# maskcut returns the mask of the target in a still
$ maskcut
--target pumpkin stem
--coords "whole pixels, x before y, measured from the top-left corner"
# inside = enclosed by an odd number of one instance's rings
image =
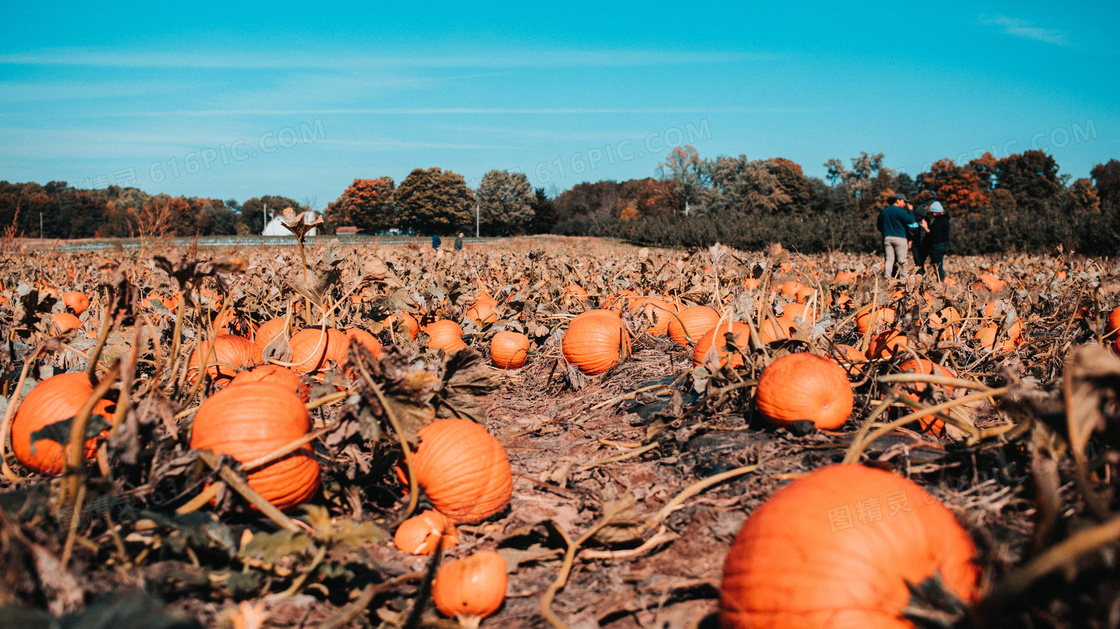
[[[969,612],[969,606],[961,601],[957,594],[946,586],[939,572],[935,572],[933,576],[927,578],[918,584],[905,583],[910,592],[910,599],[906,607],[902,610],[901,615],[912,622],[918,627],[927,628],[949,628],[957,625]]]
[[[464,629],[478,629],[481,623],[482,617],[477,615],[471,615],[462,614],[456,615],[456,619]]]

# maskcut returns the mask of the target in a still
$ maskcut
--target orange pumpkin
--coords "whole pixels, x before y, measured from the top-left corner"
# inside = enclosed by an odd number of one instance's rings
[[[394,544],[404,552],[416,555],[424,555],[433,554],[437,549],[446,550],[458,544],[459,540],[457,529],[443,514],[433,510],[425,510],[420,514],[412,517],[401,523],[394,535]]]
[[[720,314],[715,310],[706,306],[697,305],[682,309],[671,318],[668,326],[668,330],[671,340],[678,345],[685,347],[697,341],[715,326],[720,318]]]
[[[569,284],[563,288],[563,295],[566,297],[573,297],[582,300],[588,300],[589,298],[587,291],[577,284]]]
[[[782,317],[773,318],[769,317],[765,317],[759,327],[759,339],[764,344],[768,344],[776,341],[790,338],[790,334],[794,328],[793,322]]]
[[[843,271],[838,271],[833,281],[838,284],[848,284],[853,283],[857,280],[857,276],[854,272],[841,270]]]
[[[953,514],[920,486],[890,472],[854,465],[832,465],[809,473],[777,491],[750,515],[737,535],[724,565],[720,602],[720,625],[725,629],[816,629],[822,627],[862,629],[903,629],[915,626],[903,614],[912,597],[909,585],[917,586],[939,578],[946,589],[967,605],[979,600],[979,568],[974,560],[977,550],[968,533],[958,523]]]
[[[53,313],[53,327],[58,330],[59,334],[65,333],[72,330],[82,329],[83,325],[82,321],[75,315],[65,312]]]
[[[498,303],[495,299],[484,293],[466,310],[466,317],[475,321],[480,326],[497,321],[497,315],[493,309]]]
[[[864,334],[870,329],[877,330],[883,327],[888,327],[894,323],[897,314],[893,308],[883,306],[877,307],[869,305],[857,310],[856,320],[856,324],[860,334]]]
[[[922,358],[917,360],[913,359],[904,362],[899,365],[899,370],[904,373],[914,373],[928,375],[936,375],[950,377],[956,377],[950,369],[926,359]],[[922,429],[937,435],[942,435],[944,428],[944,421],[933,415],[926,415],[918,419],[919,423]],[[927,389],[926,383],[907,383],[901,390],[906,397],[917,402]],[[935,389],[941,390],[947,395],[951,395],[955,387],[947,386],[933,385]]]
[[[216,455],[226,454],[243,463],[252,462],[305,436],[310,430],[310,416],[302,400],[286,386],[272,382],[250,382],[225,388],[206,399],[196,411],[191,431],[190,448],[198,450],[212,450]],[[320,467],[309,444],[259,469],[250,472],[247,478],[249,486],[278,509],[289,509],[310,498],[319,487]]]
[[[530,346],[530,340],[525,334],[509,330],[503,330],[496,333],[491,340],[490,347],[491,360],[494,366],[503,369],[518,369],[524,366]]]
[[[1120,305],[1109,312],[1106,319],[1105,332],[1106,340],[1111,340],[1116,338],[1118,330],[1120,332]]]
[[[817,428],[829,430],[838,428],[846,422],[853,409],[854,395],[845,370],[834,361],[814,354],[804,353],[794,353],[780,357],[769,364],[760,375],[755,396],[756,407],[767,421],[778,427],[791,427],[794,421],[804,420],[812,422]]]
[[[12,450],[21,464],[30,469],[46,475],[56,475],[61,473],[63,462],[68,456],[70,446],[48,438],[43,431],[51,425],[74,418],[94,392],[88,377],[83,371],[56,375],[40,382],[27,394],[18,407],[10,427]],[[111,421],[111,401],[102,398],[94,407],[93,413],[107,422]],[[89,438],[85,443],[86,458],[93,458],[100,435]],[[65,442],[69,441],[70,430],[68,426],[55,426],[56,430],[53,438]]]
[[[871,337],[868,347],[868,355],[875,358],[888,359],[896,353],[904,350],[908,343],[908,338],[900,330],[893,328],[878,333]]]
[[[288,321],[286,317],[278,317],[269,320],[259,325],[256,330],[254,336],[254,342],[262,352],[272,340],[278,336],[286,330]]]
[[[977,330],[975,338],[984,350],[994,350],[996,354],[1005,354],[1014,350],[1020,344],[1022,326],[1020,321],[1016,320],[1012,325],[1008,326],[1000,337],[1001,339],[997,345],[996,341],[1000,326],[996,322]]]
[[[509,502],[513,487],[511,470],[507,455],[500,442],[481,425],[466,419],[453,418],[434,421],[418,431],[420,444],[413,458],[417,480],[433,507],[455,523],[477,523],[501,511]]]
[[[193,383],[201,366],[200,359],[207,358],[206,374],[215,382],[228,381],[239,371],[261,362],[261,352],[253,342],[243,337],[231,335],[218,335],[213,339],[214,348],[211,355],[208,342],[204,342],[194,350],[189,358],[188,381]]]
[[[228,386],[234,386],[252,382],[271,382],[280,384],[292,391],[306,404],[310,398],[310,386],[303,381],[299,374],[289,368],[274,364],[265,364],[238,372],[230,382]]]
[[[435,350],[443,350],[448,354],[456,352],[466,347],[466,343],[462,340],[462,329],[456,321],[446,320],[439,320],[424,326],[424,331],[429,337],[428,348]]]
[[[728,321],[720,324],[713,328],[697,341],[693,354],[693,363],[698,365],[703,363],[706,356],[714,347],[721,367],[726,366],[732,368],[741,367],[744,363],[743,354],[739,352],[732,354],[728,348],[728,336],[730,336],[735,346],[740,350],[749,352],[750,327],[745,323]]]
[[[984,273],[979,275],[977,279],[973,284],[972,288],[975,290],[986,290],[993,293],[998,292],[1006,286],[1005,281],[990,273]]]
[[[403,311],[396,311],[388,317],[385,322],[390,328],[397,328],[403,326],[410,339],[416,339],[419,332],[419,325],[416,319],[410,313]]]
[[[636,298],[631,301],[628,308],[629,312],[636,317],[640,317],[649,322],[646,332],[655,336],[660,336],[666,334],[669,325],[678,309],[673,305],[661,299],[655,298]]]
[[[373,356],[380,359],[382,355],[382,346],[379,340],[367,331],[359,328],[349,328],[344,331],[345,335],[353,341],[357,341],[366,347]]]
[[[857,375],[861,372],[862,366],[868,359],[864,352],[855,347],[850,345],[836,343],[832,349],[831,356],[839,364],[844,367],[849,375]]]
[[[325,333],[321,328],[315,327],[301,330],[293,335],[289,341],[292,352],[292,369],[299,373],[305,374],[320,371],[325,371],[345,363],[351,338],[341,331],[334,328],[326,328]]]
[[[582,372],[589,375],[596,375],[604,373],[630,356],[630,342],[629,335],[618,315],[611,311],[599,309],[581,313],[571,320],[562,340],[562,354],[567,362],[575,366]]]
[[[63,294],[61,299],[63,304],[71,310],[76,315],[81,315],[90,305],[90,301],[87,295],[78,291],[72,291]]]
[[[440,567],[432,584],[431,595],[436,608],[446,616],[456,618],[462,627],[473,629],[478,627],[482,619],[491,615],[500,608],[505,598],[508,581],[506,560],[497,552],[490,550],[481,550],[463,559],[451,561]]]

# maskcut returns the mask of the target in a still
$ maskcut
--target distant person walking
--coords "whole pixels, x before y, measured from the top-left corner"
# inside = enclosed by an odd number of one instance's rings
[[[459,233],[456,238],[454,242],[454,249],[457,251],[461,251],[463,246],[463,233]]]
[[[437,234],[433,234],[431,242],[433,250],[439,250],[441,243],[441,237]]]
[[[907,257],[908,248],[912,245],[909,236],[916,226],[913,215],[908,206],[906,196],[899,192],[895,197],[894,203],[885,207],[879,214],[877,227],[884,237],[884,246],[886,257],[884,265],[884,277],[889,280],[899,276],[901,272],[901,267]]]
[[[934,201],[930,206],[929,232],[924,238],[922,244],[927,253],[929,261],[935,270],[940,281],[945,280],[944,259],[949,247],[950,229],[950,219],[940,202]]]

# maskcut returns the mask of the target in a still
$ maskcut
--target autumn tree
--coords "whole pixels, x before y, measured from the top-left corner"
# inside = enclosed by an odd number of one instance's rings
[[[553,202],[547,195],[543,188],[536,188],[534,191],[534,196],[530,203],[533,210],[533,218],[529,227],[529,233],[536,234],[545,234],[550,232],[552,228],[557,222],[557,212]]]
[[[1053,157],[1040,150],[1028,150],[1021,154],[1013,154],[999,161],[996,170],[996,188],[1008,190],[1014,198],[1019,211],[1044,211],[1058,209],[1063,187],[1058,176],[1058,166]]]
[[[1081,178],[1074,181],[1072,185],[1065,191],[1065,210],[1070,213],[1081,212],[1098,212],[1102,209],[1097,189],[1094,187],[1092,179]]]
[[[395,227],[397,220],[393,203],[395,183],[391,177],[385,176],[375,179],[356,179],[334,203],[328,204],[325,220],[335,229],[342,226],[354,226],[370,234]]]
[[[921,189],[932,193],[949,213],[976,213],[987,208],[990,203],[979,174],[969,166],[957,166],[952,159],[942,159],[933,163],[928,172],[918,175]]]
[[[1097,164],[1090,172],[1095,184],[1102,206],[1120,209],[1120,161],[1111,158],[1106,164]]]
[[[474,196],[461,175],[434,167],[427,169],[414,169],[397,188],[393,196],[400,224],[411,227],[421,234],[434,233],[449,233],[467,228],[473,221]]]
[[[760,213],[776,213],[791,203],[789,195],[784,191],[777,178],[764,162],[747,160],[746,154],[734,158],[722,156],[712,161],[705,161],[702,167],[703,174],[711,183],[711,187],[703,190],[701,194],[701,204],[708,213],[732,212],[741,214]]]
[[[780,212],[802,212],[809,209],[812,194],[809,182],[806,178],[800,165],[785,158],[773,158],[764,162],[767,169],[777,180],[778,184],[789,198],[789,202],[783,207],[779,207]]]
[[[525,233],[533,219],[533,193],[527,176],[522,173],[513,173],[503,170],[492,170],[485,174],[482,179],[476,194],[478,206],[480,229],[485,234],[514,235]]]
[[[972,160],[967,164],[976,174],[979,179],[982,189],[986,192],[991,191],[994,187],[996,180],[996,174],[998,166],[998,161],[990,152],[986,152],[980,157]]]
[[[593,183],[581,183],[562,193],[555,198],[554,203],[559,221],[572,219],[593,220],[608,220],[618,218],[621,210],[619,184],[612,181],[601,181]]]
[[[694,204],[698,202],[700,192],[705,186],[701,169],[702,162],[695,148],[690,145],[683,145],[673,149],[658,168],[659,177],[664,181],[671,181],[676,185],[671,189],[676,192],[675,196],[669,200],[675,204],[674,211],[679,212],[684,212],[689,209],[689,204]]]
[[[277,195],[267,195],[260,197],[252,197],[241,206],[241,220],[247,228],[249,233],[258,235],[262,233],[267,222],[276,216],[282,214],[285,208],[291,207],[296,214],[306,211],[310,211],[310,208],[289,198]]]
[[[889,191],[894,171],[884,167],[884,153],[878,153],[873,155],[863,151],[860,156],[850,159],[851,169],[847,168],[839,158],[833,158],[824,163],[827,170],[827,178],[837,191],[834,197],[834,204],[843,207],[854,207],[861,216],[867,216],[881,205],[877,199]]]

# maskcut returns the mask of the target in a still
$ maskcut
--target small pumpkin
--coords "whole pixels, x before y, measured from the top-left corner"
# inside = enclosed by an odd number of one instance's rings
[[[77,330],[83,328],[83,322],[76,316],[67,312],[53,313],[53,327],[58,330],[59,335],[72,330]]]
[[[950,377],[956,377],[952,370],[948,368],[924,358],[907,360],[899,365],[899,370],[904,373],[914,373],[928,375],[936,375]],[[944,421],[933,415],[921,416],[918,421],[922,429],[936,435],[941,435],[944,430]],[[918,401],[927,389],[926,383],[907,383],[902,389],[903,393],[907,398]],[[947,395],[951,395],[955,387],[947,386],[933,385],[934,389],[942,391]]]
[[[973,541],[949,510],[916,483],[889,472],[857,465],[832,465],[809,473],[778,490],[749,516],[737,535],[724,563],[720,601],[720,625],[725,629],[767,628],[784,629],[850,628],[903,629],[915,626],[904,615],[912,596],[910,586],[942,587],[942,591],[968,605],[978,601],[980,569],[973,559],[977,553]]]
[[[429,337],[428,347],[433,350],[443,350],[448,354],[456,352],[466,347],[466,343],[462,340],[462,329],[456,321],[446,320],[437,320],[424,327],[424,331]]]
[[[866,333],[869,329],[876,330],[893,325],[897,314],[893,308],[882,306],[877,307],[869,305],[858,310],[856,317],[856,324],[860,334]]]
[[[897,352],[906,351],[902,348],[908,347],[909,339],[898,328],[891,328],[878,333],[871,337],[868,346],[868,355],[874,358],[888,359]]]
[[[498,332],[492,337],[490,345],[490,352],[492,363],[497,367],[503,369],[519,369],[525,365],[530,347],[530,340],[524,333],[508,330],[503,330]]]
[[[820,429],[829,430],[839,428],[847,421],[853,409],[854,395],[845,370],[833,360],[809,353],[791,353],[772,361],[763,371],[758,381],[755,399],[756,407],[766,420],[775,426],[788,428],[796,421],[810,421]]]
[[[318,327],[302,329],[293,335],[289,341],[292,352],[292,369],[303,374],[321,371],[325,371],[345,363],[350,342],[350,338],[343,332],[334,328],[327,327],[325,331]]]
[[[706,306],[697,305],[685,308],[676,313],[671,319],[668,326],[668,330],[671,340],[679,346],[686,347],[698,340],[718,323],[721,315],[715,310]]]
[[[19,405],[10,427],[13,453],[22,465],[41,474],[52,475],[59,474],[70,449],[69,445],[64,446],[54,438],[68,443],[70,430],[68,421],[78,413],[93,393],[93,388],[85,372],[73,372],[55,375],[40,382],[27,394]],[[96,427],[95,416],[107,423],[111,421],[111,400],[101,399],[94,407],[89,426]],[[86,458],[93,458],[101,435],[94,435],[85,441]],[[56,425],[52,431],[44,430],[63,420],[67,425]],[[53,432],[52,439],[46,438],[46,432]]]
[[[764,344],[768,344],[780,340],[788,339],[795,328],[794,322],[783,317],[764,317],[761,323],[758,327],[759,333],[759,340]]]
[[[78,291],[70,291],[62,295],[61,299],[63,304],[68,308],[76,315],[80,315],[87,310],[90,305],[90,300],[88,296],[82,292]]]
[[[986,290],[992,293],[995,293],[1001,290],[1006,286],[1006,282],[993,274],[989,273],[983,273],[978,276],[976,281],[972,285],[973,290]]]
[[[640,317],[649,322],[646,332],[654,336],[660,336],[666,334],[670,323],[677,309],[673,304],[657,298],[638,298],[631,300],[627,310],[636,317]]]
[[[191,430],[190,448],[198,450],[212,450],[216,455],[226,454],[243,463],[249,463],[286,446],[306,435],[310,429],[310,416],[302,400],[285,385],[272,382],[251,382],[224,388],[202,402],[196,411]],[[247,478],[249,486],[278,509],[289,509],[310,498],[319,487],[320,467],[309,444],[249,473]]]
[[[455,523],[477,523],[501,511],[509,503],[513,486],[511,469],[507,454],[500,442],[482,426],[468,419],[451,418],[434,421],[418,431],[420,442],[413,459],[417,480],[433,507]]]
[[[497,322],[497,313],[492,309],[499,303],[495,299],[484,293],[468,308],[465,314],[466,317],[475,321],[480,327],[486,324]]]
[[[1018,320],[1005,328],[1002,334],[998,334],[1001,327],[998,323],[992,323],[976,331],[975,338],[984,350],[994,350],[996,354],[1006,354],[1014,350],[1020,343],[1022,339],[1022,323]],[[997,334],[1000,340],[997,344]]]
[[[188,362],[188,381],[193,383],[202,366],[200,360],[206,359],[206,373],[212,380],[223,384],[234,376],[239,371],[261,362],[261,352],[253,342],[243,337],[232,335],[218,335],[213,340],[213,353],[209,352],[209,342],[203,342],[192,353]]]
[[[419,555],[433,554],[437,549],[446,550],[457,545],[459,541],[457,529],[443,514],[433,510],[426,510],[420,514],[412,517],[401,523],[394,535],[394,544],[402,551],[410,554]]]
[[[261,324],[257,327],[253,338],[254,342],[263,353],[269,343],[287,329],[288,319],[285,317],[276,317]]]
[[[831,353],[831,357],[839,364],[846,369],[847,373],[851,376],[860,374],[863,366],[868,360],[866,354],[857,348],[851,345],[838,343],[833,345]]]
[[[749,351],[750,328],[746,323],[729,321],[720,324],[713,328],[698,340],[694,348],[693,357],[693,363],[699,365],[703,363],[708,352],[714,349],[721,367],[726,366],[732,368],[741,367],[744,363],[743,354],[738,351],[732,354],[728,348],[728,336],[740,351]]]
[[[379,340],[368,331],[358,328],[349,328],[343,331],[347,337],[354,341],[357,341],[366,347],[373,356],[380,359],[382,356],[382,346]]]
[[[298,373],[284,366],[273,364],[264,364],[241,371],[234,375],[228,386],[234,386],[252,382],[272,382],[280,384],[292,391],[306,404],[310,398],[310,387],[301,377]]]
[[[618,315],[610,310],[597,309],[581,313],[571,320],[562,340],[562,353],[566,361],[588,375],[602,374],[615,366],[621,361],[629,358],[631,348],[629,335]]]
[[[456,618],[464,628],[477,628],[483,618],[490,616],[500,608],[504,600],[508,583],[506,560],[497,552],[490,550],[481,550],[463,559],[450,561],[439,568],[432,585],[431,596],[436,608],[446,616]]]
[[[1114,340],[1120,331],[1120,305],[1110,311],[1106,317],[1105,330],[1105,336],[1106,340]]]
[[[392,329],[404,328],[410,339],[416,339],[420,330],[418,322],[410,313],[403,311],[397,311],[386,318],[385,324]]]

